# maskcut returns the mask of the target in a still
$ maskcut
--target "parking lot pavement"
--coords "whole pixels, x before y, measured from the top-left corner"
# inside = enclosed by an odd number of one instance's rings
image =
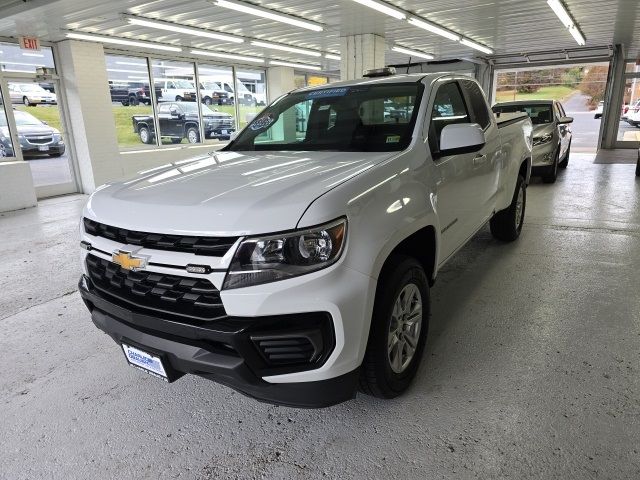
[[[2,271],[0,275],[0,349],[4,372],[0,378],[0,478],[9,480],[115,478],[258,479],[403,479],[470,478],[553,479],[640,478],[640,376],[638,372],[640,344],[637,255],[640,250],[640,186],[633,176],[634,165],[594,165],[591,158],[573,158],[554,186],[535,181],[529,188],[525,227],[520,241],[501,245],[484,228],[441,272],[432,292],[432,318],[425,358],[412,388],[397,400],[384,401],[361,395],[351,402],[323,410],[299,410],[262,404],[220,385],[188,375],[170,386],[127,366],[121,349],[93,326],[74,286],[79,274],[76,234],[78,215],[85,196],[48,200],[35,209],[0,216]]]

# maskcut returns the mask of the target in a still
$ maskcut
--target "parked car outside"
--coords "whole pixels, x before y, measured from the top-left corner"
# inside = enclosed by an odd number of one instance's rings
[[[640,100],[639,100],[630,106],[625,119],[627,123],[631,125],[636,127],[640,127]]]
[[[300,407],[325,407],[354,398],[357,390],[385,399],[403,394],[417,373],[427,340],[430,312],[429,291],[443,265],[488,223],[495,238],[503,242],[516,241],[522,230],[531,165],[531,120],[523,112],[494,117],[478,84],[467,76],[447,74],[404,75],[351,81],[295,91],[263,110],[226,148],[143,172],[137,178],[100,187],[87,201],[81,222],[82,274],[78,288],[96,326],[112,337],[131,365],[169,383],[188,373],[215,380],[262,401]],[[393,99],[396,116],[382,116],[385,100]],[[296,118],[309,107],[303,135]],[[407,115],[397,114],[402,105]]]
[[[197,100],[197,96],[195,87],[193,83],[187,80],[181,79],[155,79],[155,83],[156,89],[160,88],[160,101],[167,102],[182,102],[180,101],[194,102]]]
[[[604,101],[600,101],[594,112],[594,117],[595,119],[599,119],[602,117],[604,108]]]
[[[569,160],[572,137],[572,131],[570,125],[573,121],[573,117],[567,117],[563,107],[560,102],[552,100],[527,101],[506,102],[493,105],[493,110],[496,115],[500,115],[504,113],[523,112],[527,113],[531,119],[534,127],[533,136],[533,175],[540,175],[544,183],[553,183],[557,180],[558,168],[566,169]]]
[[[109,81],[109,85],[111,101],[114,102],[120,103],[124,106],[135,106],[141,103],[147,105],[151,105],[152,101],[150,93],[150,88],[147,82],[121,82]],[[160,98],[161,94],[161,90],[158,85],[156,88],[156,98]]]
[[[27,106],[46,105],[44,104],[57,105],[57,98],[56,94],[50,92],[39,85],[34,83],[14,83],[10,82],[8,87],[12,104],[13,103],[21,103]]]
[[[25,157],[31,157],[39,155],[47,155],[51,157],[59,157],[65,153],[65,144],[61,134],[58,130],[48,125],[27,112],[17,110],[13,110],[19,142],[22,152]],[[0,157],[14,156],[15,153],[11,145],[8,129],[7,119],[4,112],[0,112]]]
[[[202,81],[200,87],[201,99],[202,103],[208,106],[211,105],[233,105],[233,99],[229,95],[218,83],[211,81]]]
[[[172,143],[181,143],[185,137],[189,143],[200,143],[199,122],[198,112],[201,108],[205,138],[213,139],[228,140],[235,131],[235,121],[232,115],[222,112],[213,111],[196,103],[174,102],[165,102],[158,105],[158,115],[161,137],[171,139]],[[155,141],[155,128],[152,116],[144,115],[133,115],[132,120],[134,130],[138,135],[142,143],[150,144]]]

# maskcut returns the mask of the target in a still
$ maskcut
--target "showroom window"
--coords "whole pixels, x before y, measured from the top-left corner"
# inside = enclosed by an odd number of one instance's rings
[[[236,111],[232,89],[233,81],[233,68],[198,63],[198,77],[200,84],[200,97],[202,104],[203,139],[205,143],[216,143],[229,140],[231,135],[236,129]]]
[[[5,102],[4,102],[2,93],[0,90],[0,161],[11,159],[15,157],[9,124],[5,109]]]
[[[254,70],[236,69],[236,74],[235,83],[233,86],[225,84],[225,88],[230,89],[230,93],[234,96],[234,101],[238,101],[239,127],[242,128],[254,118],[265,107],[267,102],[266,81],[266,75],[264,70]]]
[[[155,131],[153,106],[147,62],[145,58],[122,56],[106,55],[107,73],[109,88],[117,134],[118,144],[121,149],[148,147],[156,145],[153,133]]]
[[[44,46],[38,51],[26,51],[21,49],[19,45],[7,43],[0,43],[0,70],[7,73],[30,74],[35,74],[38,67],[55,68],[53,55],[51,47]]]

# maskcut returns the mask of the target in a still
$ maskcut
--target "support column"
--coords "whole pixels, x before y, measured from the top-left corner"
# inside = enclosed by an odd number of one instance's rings
[[[373,34],[358,34],[341,37],[341,80],[349,80],[361,78],[365,70],[380,68],[385,67],[385,38],[379,35]]]
[[[294,72],[293,68],[287,67],[270,67],[267,72],[267,88],[270,102],[287,93],[296,88],[295,85]],[[296,120],[295,111],[291,110],[288,115],[283,115],[281,119],[273,126],[271,133],[275,139],[288,142],[294,142],[296,139]]]
[[[103,46],[98,43],[67,40],[59,43],[57,64],[67,108],[75,156],[79,167],[81,191],[85,193],[91,193],[99,186],[109,181],[122,178],[124,173],[121,163],[110,95]]]
[[[601,140],[600,147],[604,149],[615,149],[620,119],[620,111],[624,95],[625,81],[625,50],[623,46],[619,44],[614,46],[613,55],[610,65],[608,83],[605,92],[603,118],[604,125],[601,131]]]

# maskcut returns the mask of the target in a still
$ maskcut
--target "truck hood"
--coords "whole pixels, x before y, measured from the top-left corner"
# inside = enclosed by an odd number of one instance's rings
[[[331,152],[217,152],[201,157],[167,165],[145,172],[135,179],[102,187],[92,195],[85,210],[85,215],[99,222],[128,229],[156,233],[191,235],[234,236],[275,232],[295,228],[304,211],[318,197],[327,191],[398,153],[394,152],[377,153]]]

